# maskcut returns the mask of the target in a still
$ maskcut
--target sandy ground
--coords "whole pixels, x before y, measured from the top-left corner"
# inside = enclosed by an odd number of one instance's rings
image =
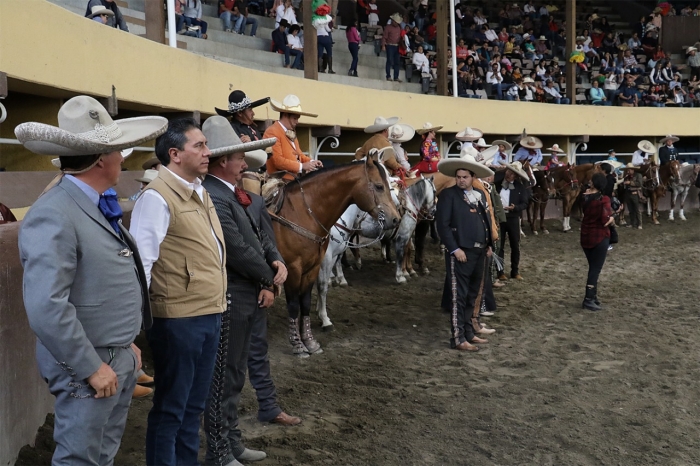
[[[329,294],[329,314],[337,330],[323,334],[316,318],[313,325],[325,353],[301,361],[292,356],[286,338],[286,314],[281,299],[270,312],[271,364],[281,403],[288,412],[304,417],[303,425],[292,428],[264,425],[256,420],[257,405],[249,385],[245,388],[241,410],[247,447],[266,450],[268,458],[259,465],[456,465],[479,464],[512,465],[589,465],[700,464],[699,388],[700,369],[696,266],[700,261],[700,214],[693,212],[686,223],[646,225],[643,231],[620,228],[620,244],[609,254],[598,289],[605,311],[594,313],[580,309],[587,267],[576,233],[562,234],[559,222],[547,221],[551,235],[524,238],[521,271],[525,280],[496,291],[500,310],[488,322],[498,330],[478,354],[466,354],[448,349],[448,317],[439,310],[443,260],[434,244],[430,246],[427,258],[432,274],[411,280],[404,288],[394,283],[393,267],[380,262],[377,250],[364,251],[362,271],[347,270],[348,288],[333,288]],[[144,465],[144,434],[150,399],[135,400],[116,465]],[[36,448],[25,447],[17,465],[50,464],[50,424],[41,429]]]

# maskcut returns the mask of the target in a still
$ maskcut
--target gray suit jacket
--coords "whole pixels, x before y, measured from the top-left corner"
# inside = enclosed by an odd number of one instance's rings
[[[116,233],[95,204],[70,180],[62,179],[58,184],[38,199],[24,218],[19,237],[20,258],[24,268],[23,284],[24,302],[30,325],[40,341],[49,351],[60,365],[78,380],[86,379],[98,369],[102,361],[95,348],[130,346],[140,331],[144,293],[138,275],[140,265],[128,244]],[[122,228],[123,235],[128,236],[126,229]]]
[[[264,217],[264,206],[261,198],[253,198],[253,202],[246,210],[241,206],[232,190],[219,180],[208,174],[203,181],[203,185],[211,197],[216,209],[223,230],[226,249],[226,263],[228,280],[233,283],[249,281],[254,284],[268,287],[272,286],[275,272],[271,265],[275,261],[284,262],[277,249],[274,240],[270,237],[265,226],[261,221]]]

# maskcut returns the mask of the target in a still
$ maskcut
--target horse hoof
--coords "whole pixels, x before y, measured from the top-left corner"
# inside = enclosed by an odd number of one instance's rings
[[[538,232],[536,231],[532,232],[534,233],[534,235],[538,236]]]
[[[407,282],[406,278],[403,276],[401,276],[396,278],[397,283],[403,285],[401,284],[406,284]]]
[[[304,352],[298,352],[300,353],[295,352],[294,355],[295,356],[301,359],[306,358],[307,358],[310,356],[308,352],[302,351]]]
[[[652,222],[655,224],[653,225],[660,225],[660,223],[661,222],[657,221]]]
[[[413,277],[417,277],[418,275],[418,274],[415,270],[411,270],[410,272],[410,276]]]
[[[345,280],[344,280],[340,282],[339,286],[342,287],[347,287],[348,285],[347,281]]]
[[[548,230],[543,230],[543,233],[548,235],[549,234],[550,234]]]
[[[332,325],[322,326],[322,329],[321,327],[322,332],[330,332],[334,331],[334,326],[331,324]]]
[[[429,275],[430,273],[429,269],[426,267],[424,267],[421,271],[422,274],[425,275]]]

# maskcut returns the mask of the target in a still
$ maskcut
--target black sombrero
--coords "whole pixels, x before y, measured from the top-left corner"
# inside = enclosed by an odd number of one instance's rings
[[[268,97],[254,101],[250,100],[243,91],[239,90],[232,91],[229,96],[229,100],[228,109],[224,110],[215,107],[216,112],[220,115],[225,117],[230,116],[246,109],[261,106],[268,102],[271,99]]]

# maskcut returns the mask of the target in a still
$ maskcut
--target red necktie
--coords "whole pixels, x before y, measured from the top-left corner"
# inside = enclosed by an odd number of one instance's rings
[[[237,188],[233,191],[240,205],[246,208],[252,203],[252,201],[250,197],[246,191],[242,189]]]

